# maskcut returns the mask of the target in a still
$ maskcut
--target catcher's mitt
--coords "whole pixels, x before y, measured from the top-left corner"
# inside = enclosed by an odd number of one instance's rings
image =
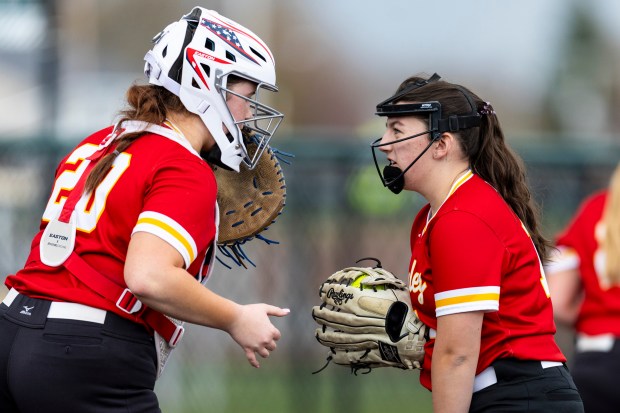
[[[316,338],[323,345],[330,348],[327,365],[331,361],[340,365],[350,366],[355,374],[360,369],[371,369],[377,367],[396,367],[404,369],[420,369],[424,354],[424,345],[427,339],[427,328],[417,317],[411,309],[409,293],[404,283],[392,274],[381,267],[379,262],[377,268],[357,267],[346,268],[331,275],[321,286],[319,292],[322,302],[320,306],[313,307],[312,316],[320,326],[316,331]]]
[[[284,208],[286,195],[286,186],[281,166],[272,148],[267,146],[261,155],[255,168],[251,170],[242,165],[239,173],[212,165],[218,186],[218,194],[217,199],[220,215],[218,238],[217,243],[224,255],[232,259],[239,265],[243,265],[244,259],[251,263],[239,246],[256,237],[268,243],[276,243],[259,235],[273,223]],[[258,139],[244,132],[245,144],[250,157],[258,150]]]

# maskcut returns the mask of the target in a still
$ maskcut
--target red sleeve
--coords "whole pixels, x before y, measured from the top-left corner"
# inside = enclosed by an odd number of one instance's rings
[[[606,193],[602,192],[591,196],[582,202],[576,213],[564,231],[559,234],[556,241],[558,246],[570,247],[577,250],[582,244],[584,239],[589,239],[594,237],[593,231],[596,223],[601,218],[606,198]]]
[[[198,160],[194,162],[185,159],[175,162],[171,162],[163,166],[159,166],[145,196],[143,210],[133,232],[144,231],[152,233],[162,238],[178,250],[184,258],[187,268],[197,257],[198,253],[208,247],[215,236],[215,214],[217,190],[217,186],[214,175],[208,166]]]

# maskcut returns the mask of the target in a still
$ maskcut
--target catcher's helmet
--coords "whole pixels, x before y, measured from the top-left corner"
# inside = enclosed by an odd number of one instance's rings
[[[151,84],[162,86],[179,97],[187,110],[198,115],[212,134],[221,153],[219,161],[225,166],[238,171],[240,163],[244,162],[252,170],[283,118],[282,114],[269,106],[259,103],[260,90],[277,91],[274,59],[272,53],[262,40],[248,29],[214,11],[196,6],[190,13],[168,26],[153,38],[154,46],[145,56],[145,73]],[[254,116],[246,120],[235,120],[226,104],[226,93],[231,93],[250,102]],[[230,75],[256,83],[257,89],[253,98],[248,98],[231,91],[227,86]],[[258,132],[255,136],[259,139],[259,149],[250,157],[242,138],[240,126]],[[228,134],[224,133],[223,126],[228,130]]]

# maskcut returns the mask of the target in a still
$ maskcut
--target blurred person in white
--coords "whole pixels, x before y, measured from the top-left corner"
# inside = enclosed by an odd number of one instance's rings
[[[211,164],[237,171],[254,166],[260,156],[247,153],[241,128],[254,131],[264,150],[284,115],[258,101],[260,91],[276,91],[274,58],[267,46],[251,31],[213,11],[198,7],[167,27],[153,39],[154,45],[144,58],[148,84],[128,87],[126,108],[120,112],[119,122],[87,137],[63,159],[57,169],[53,189],[24,267],[5,280],[9,292],[0,306],[0,411],[4,413],[65,412],[160,412],[154,386],[172,350],[182,337],[184,321],[226,331],[241,347],[252,367],[260,367],[256,356],[269,357],[281,335],[269,317],[287,315],[289,310],[265,304],[240,305],[211,291],[202,284],[213,271],[218,222],[217,187]]]
[[[620,393],[616,387],[620,371],[620,163],[616,168],[608,187],[592,194],[583,201],[569,224],[557,237],[556,243],[558,250],[546,268],[552,298],[555,320],[574,329],[576,335],[574,359],[571,368],[574,379],[584,402],[586,412],[596,413],[617,412],[620,405]]]

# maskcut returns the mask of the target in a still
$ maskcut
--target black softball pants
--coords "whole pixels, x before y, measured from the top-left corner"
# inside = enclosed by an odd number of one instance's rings
[[[618,386],[618,381],[620,369],[620,340],[616,339],[614,343],[613,348],[609,351],[598,351],[576,352],[574,356],[574,361],[571,367],[572,374],[583,399],[586,413],[617,413],[620,409],[620,390]]]
[[[562,365],[543,369],[539,361],[527,361],[512,359],[501,359],[493,363],[497,379],[496,383],[473,394],[469,413],[545,413],[549,412],[558,413],[584,413],[584,408],[580,395],[566,366]]]
[[[153,390],[156,378],[156,355],[153,339],[142,326],[109,312],[105,313],[105,321],[101,323],[47,317],[51,302],[19,295],[9,306],[0,304],[0,412],[7,413],[101,413],[122,412],[159,413],[158,400]]]

